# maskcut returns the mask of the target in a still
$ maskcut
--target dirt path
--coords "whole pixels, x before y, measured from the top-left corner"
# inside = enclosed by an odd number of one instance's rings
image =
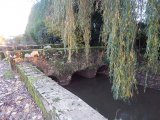
[[[7,64],[7,62],[3,60],[4,61],[0,61],[0,120],[44,120],[42,116],[42,112],[40,110],[34,102],[32,98],[28,92],[24,84],[20,79],[18,75],[14,74],[11,70],[9,64]]]

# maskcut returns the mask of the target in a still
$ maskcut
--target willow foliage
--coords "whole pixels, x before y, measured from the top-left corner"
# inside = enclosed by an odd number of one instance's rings
[[[148,71],[152,72],[157,73],[158,66],[159,60],[158,61],[159,56],[160,44],[160,17],[157,16],[160,16],[160,2],[159,2],[156,0],[148,0],[147,8],[148,8],[146,12],[147,14],[148,33],[147,47],[146,51],[146,55],[148,59]]]
[[[86,57],[88,60],[89,49],[89,45],[91,37],[91,14],[93,10],[93,4],[94,0],[79,0],[79,11],[78,15],[79,23],[83,33],[83,38],[85,42],[86,53]]]
[[[63,38],[64,23],[66,15],[66,8],[68,4],[68,0],[51,0],[47,2],[49,3],[48,4],[47,9],[48,9],[45,16],[46,16],[45,19],[45,23],[48,29],[48,32],[53,33],[57,36]]]
[[[160,15],[160,2],[157,0],[146,0],[147,4],[147,7],[145,7],[143,0],[42,0],[39,2],[43,3],[45,10],[43,10],[43,17],[40,17],[44,22],[48,32],[60,37],[63,41],[65,47],[69,49],[68,61],[71,61],[72,50],[77,48],[82,45],[84,45],[86,49],[86,56],[88,57],[89,50],[91,37],[91,29],[93,28],[91,22],[92,16],[95,11],[94,4],[97,3],[101,3],[101,9],[103,16],[103,27],[101,32],[103,41],[107,47],[107,58],[109,61],[110,71],[110,75],[113,84],[112,89],[115,99],[121,99],[125,100],[133,96],[134,91],[136,88],[136,81],[135,77],[136,71],[136,62],[137,62],[135,50],[135,40],[137,32],[137,19],[142,19],[146,19],[147,26],[148,32],[148,36],[146,54],[148,62],[148,69],[156,72],[156,67],[158,63],[159,52],[160,46],[160,17],[156,17]],[[34,14],[40,15],[40,12],[36,11]],[[147,9],[146,15],[144,14],[145,9]]]
[[[109,44],[108,40],[108,37],[110,34],[112,30],[111,31],[112,27],[112,19],[114,15],[114,11],[113,13],[114,8],[113,4],[114,4],[112,0],[104,0],[103,3],[103,9],[102,7],[103,13],[103,25],[102,38],[104,39],[102,39],[105,44],[107,44],[107,41]]]
[[[72,53],[71,49],[76,47],[76,37],[75,33],[76,25],[76,20],[74,15],[73,6],[72,8],[73,4],[72,6],[72,0],[69,0],[68,3],[68,5],[66,11],[66,16],[64,24],[64,30],[65,28],[64,33],[64,41],[65,45],[67,44],[70,49],[69,48],[69,53],[68,60],[71,61],[71,57]]]
[[[134,14],[135,16],[135,9],[136,8],[132,7],[136,5],[135,2],[128,0],[116,0],[112,1],[112,2],[108,0],[104,5],[104,22],[105,24],[103,29],[103,33],[107,33],[106,34],[103,40],[107,42],[107,55],[110,62],[110,77],[111,75],[113,84],[112,89],[114,96],[115,99],[127,99],[131,97],[132,97],[135,86],[136,85],[135,72],[136,59],[134,49],[134,41],[136,33],[136,22]],[[109,39],[107,40],[106,38],[109,34]],[[109,11],[110,15],[108,13]]]
[[[82,41],[84,41],[86,48],[86,52],[88,55],[89,49],[89,44],[91,36],[91,14],[92,10],[93,0],[51,0],[48,8],[49,10],[48,14],[46,17],[46,24],[48,28],[49,32],[53,32],[54,33],[58,36],[62,38],[64,42],[64,46],[69,48],[69,59],[67,60],[71,61],[71,57],[72,51],[71,49],[76,48],[80,45],[76,43],[82,43]]]

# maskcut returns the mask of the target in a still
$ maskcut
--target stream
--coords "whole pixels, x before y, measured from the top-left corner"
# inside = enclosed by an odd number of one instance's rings
[[[103,75],[97,75],[96,78],[91,79],[87,79],[79,76],[77,75],[73,75],[72,80],[70,85],[64,87],[70,91],[74,94],[78,96],[93,108],[98,111],[102,115],[110,120],[160,120],[160,91],[155,90],[151,89],[146,89],[146,91],[144,94],[144,89],[142,86],[138,86],[138,90],[139,94],[135,95],[133,99],[127,102],[120,101],[116,100],[113,99],[113,96],[111,90],[111,86],[112,86],[109,80],[109,78]]]

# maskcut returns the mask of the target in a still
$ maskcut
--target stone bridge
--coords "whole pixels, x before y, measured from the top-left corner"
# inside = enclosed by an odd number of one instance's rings
[[[105,74],[109,75],[108,74],[108,69],[107,65],[105,61],[105,48],[103,47],[91,47],[89,52],[88,59],[86,58],[85,49],[83,48],[76,49],[72,49],[72,59],[70,63],[68,60],[68,56],[69,50],[62,47],[64,46],[61,45],[44,45],[40,46],[19,46],[12,48],[13,47],[4,48],[6,47],[2,48],[11,52],[8,53],[9,55],[12,67],[14,70],[14,65],[18,63],[25,62],[29,62],[36,66],[48,76],[56,78],[57,81],[62,85],[66,85],[70,83],[72,75],[75,73],[87,78],[91,78],[95,77],[97,72]],[[160,76],[158,73],[157,75],[149,73],[147,82],[145,79],[146,75],[144,71],[138,70],[136,76],[138,83],[138,84],[152,88],[159,89],[160,91]],[[3,56],[5,55],[0,55]]]
[[[18,47],[18,49],[4,47],[2,52],[0,52],[0,56],[2,56],[2,58],[6,57],[5,60],[9,60],[11,64],[12,69],[15,69],[20,76],[21,80],[23,80],[26,86],[29,93],[30,93],[37,104],[42,111],[45,119],[48,120],[108,120],[78,97],[72,93],[65,89],[47,76],[56,76],[60,84],[67,84],[70,82],[72,74],[77,71],[81,71],[80,74],[90,77],[94,77],[96,73],[96,69],[103,64],[102,57],[104,53],[104,47],[90,48],[89,59],[86,60],[85,52],[83,48],[76,50],[72,50],[72,61],[68,62],[68,50],[63,48],[51,48],[47,47],[43,49],[35,49],[34,46],[32,50],[25,47]],[[86,73],[93,73],[91,74],[84,74],[84,71],[89,71]],[[42,70],[43,72],[39,71]]]
[[[10,51],[10,55],[12,66],[14,69],[14,65],[21,62],[29,62],[36,66],[48,76],[53,77],[55,77],[60,84],[62,85],[66,85],[70,83],[72,75],[75,73],[87,78],[91,78],[95,77],[98,69],[104,65],[105,65],[103,60],[105,48],[103,47],[93,47],[88,51],[90,51],[88,57],[86,57],[85,49],[84,48],[76,49],[72,49],[72,54],[71,61],[68,61],[68,58],[69,50],[64,48],[50,48],[26,50],[27,49]]]

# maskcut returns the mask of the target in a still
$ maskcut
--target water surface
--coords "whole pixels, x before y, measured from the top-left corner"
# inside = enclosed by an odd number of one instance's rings
[[[106,76],[102,75],[97,75],[97,77],[93,79],[88,79],[81,77],[77,75],[74,75],[72,79],[71,84],[65,87],[67,89],[82,99],[101,114],[110,120],[118,119],[125,120],[160,120],[160,91],[158,91],[151,89],[147,89],[145,93],[142,91],[144,91],[143,87],[138,86],[139,92],[139,94],[134,97],[134,100],[129,101],[131,102],[115,101],[113,98],[113,96],[111,92],[111,85],[108,78]]]

